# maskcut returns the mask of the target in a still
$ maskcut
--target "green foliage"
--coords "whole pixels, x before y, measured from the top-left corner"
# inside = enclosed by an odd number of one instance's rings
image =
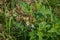
[[[58,0],[44,0],[46,1],[42,0],[31,0],[31,2],[31,4],[28,4],[29,1],[30,3],[30,1],[26,0],[27,1],[23,0],[24,1],[20,0],[9,0],[11,1],[6,0],[5,2],[1,1],[4,2],[0,4],[1,5],[3,4],[3,7],[2,5],[0,11],[0,23],[5,26],[1,26],[4,27],[5,27],[6,30],[3,30],[4,33],[0,33],[0,38],[3,38],[0,40],[4,39],[2,40],[60,40],[60,14],[59,16],[60,12],[60,1]],[[7,13],[9,13],[9,17],[7,14]],[[8,17],[5,16],[7,15]]]

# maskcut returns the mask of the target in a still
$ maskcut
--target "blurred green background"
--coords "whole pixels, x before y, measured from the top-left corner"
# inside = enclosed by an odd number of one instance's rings
[[[0,0],[0,40],[60,40],[60,0]]]

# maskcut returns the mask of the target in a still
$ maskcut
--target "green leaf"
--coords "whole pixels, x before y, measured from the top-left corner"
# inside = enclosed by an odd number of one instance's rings
[[[44,15],[48,14],[52,14],[53,13],[49,10],[51,9],[46,8],[45,6],[41,6],[40,10],[40,14],[41,13]]]

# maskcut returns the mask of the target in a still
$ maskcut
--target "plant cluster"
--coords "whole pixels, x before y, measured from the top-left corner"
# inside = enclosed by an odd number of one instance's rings
[[[0,0],[0,40],[60,40],[60,0]]]

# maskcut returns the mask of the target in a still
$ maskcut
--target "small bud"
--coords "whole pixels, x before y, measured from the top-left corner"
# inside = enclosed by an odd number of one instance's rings
[[[33,28],[35,28],[33,24],[30,26]]]
[[[30,24],[28,20],[26,23],[27,26]]]

